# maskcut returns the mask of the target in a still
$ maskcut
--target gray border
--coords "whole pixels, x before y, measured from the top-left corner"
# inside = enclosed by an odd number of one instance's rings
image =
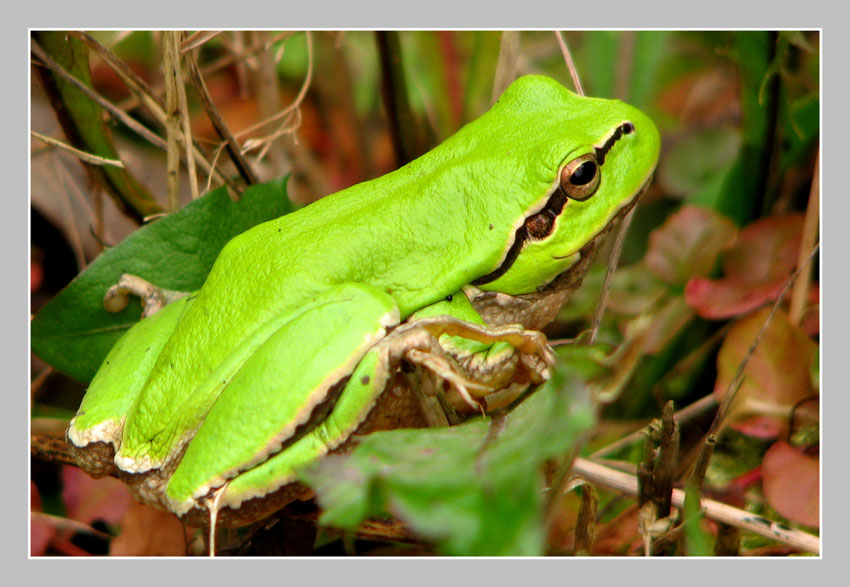
[[[288,28],[549,28],[553,26],[612,28],[732,28],[823,28],[824,68],[836,62],[835,75],[821,85],[831,93],[822,112],[829,113],[831,104],[848,104],[844,58],[848,53],[846,34],[839,27],[847,21],[837,3],[813,1],[787,6],[774,2],[757,5],[726,0],[691,4],[655,1],[590,3],[523,2],[509,11],[493,2],[477,6],[431,0],[420,4],[364,1],[341,3],[331,9],[318,3],[276,4],[242,1],[216,13],[220,8],[150,0],[144,3],[88,2],[84,8],[77,3],[41,2],[15,6],[6,18],[20,19],[3,38],[14,77],[22,76],[27,84],[29,67],[15,65],[27,46],[27,27],[180,28],[250,28],[277,22]],[[496,574],[512,585],[528,581],[570,581],[600,578],[600,574],[627,583],[657,581],[657,568],[635,568],[642,560],[484,560],[466,561],[434,560],[374,561],[359,560],[239,561],[218,559],[214,561],[125,561],[30,560],[24,572],[35,572],[49,580],[66,582],[180,580],[209,582],[215,577],[229,584],[258,580],[257,574],[291,584],[351,579],[353,571],[371,583],[432,581],[439,577],[489,581]],[[808,560],[710,561],[645,561],[650,565],[667,564],[677,566],[663,569],[672,581],[690,581],[701,575],[715,585],[718,572],[729,571],[738,581],[754,579],[800,584],[842,563],[845,520],[838,487],[842,487],[840,449],[824,450],[824,462],[835,461],[823,474],[823,505],[832,504],[824,531],[824,559],[820,562]],[[16,173],[6,201],[13,211],[3,215],[4,266],[16,275],[28,276],[25,261],[16,255],[28,231],[26,201],[21,196],[28,188],[28,177]],[[4,373],[12,374],[13,406],[29,410],[19,367],[28,364],[28,350],[13,344],[14,327],[4,339]],[[822,211],[823,233],[829,236],[822,259],[837,266],[842,258],[828,253],[839,248],[849,232],[840,229],[839,222],[847,218],[846,199],[839,197],[841,211],[831,197],[829,209]],[[839,386],[829,395],[824,414],[824,447],[841,446],[841,431],[828,424],[838,424],[850,411],[835,403],[847,401]],[[8,138],[28,137],[28,123],[20,113],[27,109],[28,97],[6,91],[4,100]],[[4,534],[4,553],[15,553],[15,562],[21,561],[21,543],[17,507],[12,506],[11,523]],[[28,293],[13,288],[4,291],[4,308],[13,308],[8,324],[21,324],[20,306],[28,303]],[[825,275],[821,265],[823,297],[831,299],[848,285],[836,270]],[[22,417],[13,416],[14,425],[4,429],[6,446],[22,444],[26,428]],[[13,482],[4,486],[5,504],[19,504],[27,499],[26,484]],[[833,143],[833,149],[824,149],[821,169],[830,170],[830,161],[838,162],[838,133],[825,133],[826,144]],[[823,304],[831,310],[821,340],[830,335],[829,325],[847,323],[846,315],[834,305]],[[841,347],[826,344],[821,363],[837,364]],[[837,184],[824,170],[822,188]],[[830,372],[823,372],[824,383],[838,378]],[[21,446],[22,464],[26,469],[29,457]],[[15,140],[6,140],[7,150],[17,149]],[[14,169],[27,169],[22,160]],[[28,337],[28,328],[22,325],[23,336]]]

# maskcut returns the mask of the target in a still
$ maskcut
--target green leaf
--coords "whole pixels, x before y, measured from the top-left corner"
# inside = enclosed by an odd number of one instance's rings
[[[673,33],[669,31],[640,31],[635,33],[635,47],[629,68],[631,74],[628,95],[622,97],[639,108],[644,109],[652,106],[652,94],[657,86],[657,77],[665,59],[669,58],[670,52],[669,43]]]
[[[201,286],[220,251],[230,239],[257,224],[291,212],[294,208],[286,195],[286,178],[247,188],[238,204],[230,199],[225,188],[220,188],[194,201],[178,212],[155,221],[139,229],[118,245],[104,252],[82,273],[40,311],[31,324],[32,351],[57,369],[84,383],[89,381],[110,349],[120,336],[138,320],[141,312],[140,305],[132,303],[122,312],[113,314],[104,310],[102,304],[103,297],[109,287],[116,283],[122,273],[130,273],[144,278],[161,287],[182,291],[193,291]]]
[[[767,183],[770,154],[776,121],[777,78],[771,79],[762,91],[762,83],[769,72],[776,40],[774,31],[738,31],[733,36],[732,54],[735,58],[741,82],[741,152],[725,181],[717,202],[716,209],[735,221],[739,226],[746,225],[761,212]]]
[[[688,556],[710,556],[714,554],[712,535],[701,526],[701,521],[705,517],[700,505],[700,490],[692,483],[688,483],[686,490],[686,497],[683,510],[685,547]]]
[[[506,416],[503,421],[478,419],[455,427],[379,432],[365,437],[351,454],[327,458],[301,472],[302,478],[314,488],[324,511],[321,522],[326,525],[353,530],[366,518],[392,514],[405,522],[418,534],[434,542],[441,553],[449,555],[504,555],[527,556],[543,554],[545,549],[544,504],[542,465],[545,460],[569,452],[595,421],[595,411],[585,387],[578,377],[559,367],[550,381]]]
[[[741,141],[738,131],[725,125],[697,131],[683,137],[662,162],[659,171],[659,180],[667,190],[694,203],[701,203],[710,207],[715,203],[717,190],[721,187],[717,182],[723,180],[739,156]]]

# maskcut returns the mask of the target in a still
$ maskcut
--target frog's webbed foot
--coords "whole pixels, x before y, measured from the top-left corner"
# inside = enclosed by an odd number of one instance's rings
[[[123,274],[115,285],[111,286],[105,295],[103,303],[106,310],[115,313],[123,310],[129,305],[129,296],[133,295],[139,297],[143,306],[143,317],[151,316],[168,304],[189,295],[189,293],[161,288],[140,277],[130,274]]]

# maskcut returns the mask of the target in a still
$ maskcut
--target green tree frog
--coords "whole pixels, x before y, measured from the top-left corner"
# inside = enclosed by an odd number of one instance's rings
[[[93,475],[118,474],[141,500],[201,525],[214,510],[221,525],[238,525],[257,520],[310,491],[296,481],[295,469],[346,447],[352,437],[375,429],[427,425],[439,414],[472,406],[486,411],[506,404],[546,378],[554,357],[540,330],[579,283],[602,236],[634,203],[652,177],[661,145],[656,127],[644,113],[622,102],[576,96],[549,77],[527,76],[515,80],[489,111],[434,149],[394,172],[335,193],[295,212],[246,231],[225,245],[201,289],[168,304],[130,329],[113,348],[96,375],[67,433],[79,465]]]

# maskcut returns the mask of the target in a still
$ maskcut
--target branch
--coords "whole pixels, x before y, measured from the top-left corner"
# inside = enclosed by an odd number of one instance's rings
[[[773,540],[816,554],[820,554],[820,538],[802,531],[796,530],[742,510],[713,500],[702,499],[701,504],[706,516],[713,520],[750,531]],[[597,486],[635,496],[638,492],[638,484],[635,476],[578,457],[573,464],[572,473],[580,475]],[[31,455],[46,461],[77,466],[64,439],[46,436],[31,435]],[[672,504],[679,509],[684,506],[685,492],[674,488],[672,495]]]
[[[796,530],[737,508],[709,499],[701,499],[701,506],[707,517],[716,521],[747,530],[776,541],[816,554],[820,554],[820,538],[805,532]],[[584,477],[598,486],[635,496],[639,493],[637,479],[632,475],[615,470],[582,458],[577,458],[574,463],[573,472]],[[673,489],[672,504],[678,508],[684,507],[685,491],[678,489]]]

